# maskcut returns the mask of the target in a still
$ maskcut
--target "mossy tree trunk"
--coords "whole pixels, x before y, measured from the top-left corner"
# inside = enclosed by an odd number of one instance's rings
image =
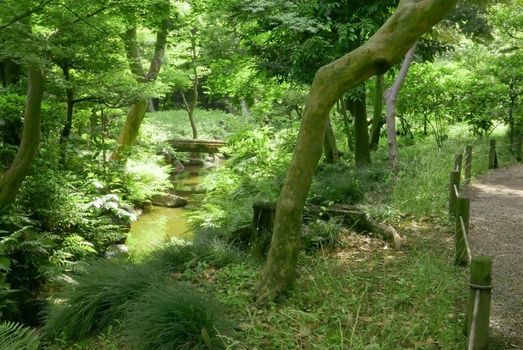
[[[155,81],[157,78],[163,63],[168,34],[172,28],[172,24],[169,19],[165,19],[162,23],[162,25],[156,36],[155,48],[148,72],[146,74],[141,62],[141,57],[137,40],[137,31],[135,27],[127,30],[124,36],[124,40],[127,57],[131,71],[135,76],[138,82],[146,82]],[[131,107],[127,115],[125,123],[119,137],[117,147],[110,157],[114,160],[121,159],[126,150],[134,143],[138,135],[140,127],[145,116],[149,103],[148,99],[143,98],[135,102]]]
[[[362,89],[357,89],[348,101],[347,105],[349,110],[353,116],[354,124],[354,150],[355,164],[357,168],[365,167],[371,163],[369,141],[368,122],[367,118],[366,97],[366,90],[364,84]]]
[[[314,78],[307,100],[300,129],[291,164],[278,199],[271,245],[258,290],[258,303],[264,303],[273,300],[279,295],[291,288],[295,280],[298,254],[300,243],[303,209],[313,176],[322,153],[322,142],[325,132],[326,121],[333,106],[345,92],[357,86],[374,75],[383,74],[394,64],[400,60],[421,35],[442,19],[445,14],[454,6],[457,0],[401,0],[395,12],[379,30],[363,45],[335,61],[319,69]]]
[[[6,210],[14,201],[23,181],[29,172],[32,164],[36,156],[40,139],[41,111],[41,106],[44,89],[44,78],[40,69],[35,67],[30,67],[28,77],[28,84],[27,97],[24,115],[24,125],[22,135],[21,142],[16,155],[10,167],[0,178],[0,212]]]
[[[383,115],[384,86],[384,75],[376,75],[375,80],[374,107],[373,115],[371,131],[369,143],[370,148],[374,150],[378,148],[382,126],[385,124],[385,119]]]
[[[418,43],[416,41],[406,54],[399,73],[395,80],[393,85],[385,94],[387,109],[386,117],[387,127],[387,131],[389,166],[394,170],[398,170],[399,166],[399,149],[396,137],[396,123],[395,119],[396,101],[404,81],[407,75],[412,62],[414,58],[415,51]]]

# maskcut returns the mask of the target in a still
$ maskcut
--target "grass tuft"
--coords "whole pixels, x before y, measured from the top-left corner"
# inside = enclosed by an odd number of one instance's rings
[[[129,316],[124,323],[127,336],[133,346],[133,349],[141,350],[202,349],[216,349],[223,348],[223,344],[219,336],[227,323],[221,318],[222,312],[218,305],[210,301],[192,288],[179,284],[161,284],[153,287],[133,303],[129,304]]]
[[[123,317],[126,303],[138,297],[163,277],[148,266],[134,265],[127,263],[115,262],[111,260],[96,261],[89,265],[58,293],[55,303],[49,305],[46,311],[44,332],[51,337],[61,336],[70,340],[78,340],[104,329],[115,321]]]

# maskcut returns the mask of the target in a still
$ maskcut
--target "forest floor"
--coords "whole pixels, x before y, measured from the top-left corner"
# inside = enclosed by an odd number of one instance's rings
[[[523,164],[513,166],[488,173],[471,187],[471,225],[470,242],[473,255],[487,255],[493,257],[493,282],[491,316],[491,328],[494,339],[498,339],[506,349],[523,349],[523,201]]]

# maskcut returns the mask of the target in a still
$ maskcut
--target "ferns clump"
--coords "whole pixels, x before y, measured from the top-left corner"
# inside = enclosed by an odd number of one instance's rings
[[[90,334],[102,330],[118,319],[123,318],[126,308],[126,303],[140,296],[155,283],[164,278],[152,269],[146,266],[114,262],[110,260],[93,262],[80,273],[74,277],[74,282],[67,284],[60,292],[56,302],[48,306],[46,313],[46,323],[43,330],[50,336],[56,336],[61,334],[67,339],[74,340],[81,339]]]
[[[164,284],[156,286],[149,290],[140,298],[129,305],[130,311],[124,325],[127,336],[134,349],[143,350],[200,349],[216,349],[223,348],[223,343],[218,335],[225,330],[227,323],[223,321],[220,308],[190,287],[179,284]]]
[[[0,324],[0,349],[5,350],[35,350],[39,348],[40,343],[37,335],[32,329],[23,326],[17,323],[11,322],[4,322]]]

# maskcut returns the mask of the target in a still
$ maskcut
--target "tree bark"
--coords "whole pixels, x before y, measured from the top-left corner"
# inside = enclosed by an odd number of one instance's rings
[[[394,64],[399,61],[408,50],[419,38],[442,18],[455,4],[458,0],[402,0],[395,12],[379,30],[363,45],[335,61],[319,69],[314,78],[307,100],[300,129],[291,164],[278,199],[271,245],[258,290],[258,302],[262,304],[273,300],[279,295],[292,287],[296,277],[296,270],[301,230],[303,208],[315,170],[322,153],[322,145],[321,141],[324,136],[326,121],[333,106],[342,96],[344,92],[357,86],[372,76],[378,74],[383,74]]]
[[[337,148],[335,134],[334,134],[330,118],[326,121],[326,128],[324,140],[324,156],[325,162],[331,164],[339,160],[339,153]]]
[[[375,78],[375,83],[374,106],[373,117],[369,145],[372,150],[376,150],[378,148],[382,126],[385,124],[385,120],[383,117],[383,110],[384,88],[384,75],[377,75]]]
[[[131,71],[135,76],[138,82],[144,82],[156,80],[160,71],[164,58],[168,35],[172,25],[171,20],[165,19],[156,37],[155,49],[148,72],[146,74],[141,62],[141,57],[137,40],[137,32],[136,28],[131,28],[125,33],[124,38],[126,53]],[[125,123],[119,137],[117,147],[111,156],[111,160],[116,160],[121,159],[123,154],[135,141],[138,135],[141,124],[144,118],[149,104],[147,99],[142,99],[135,102],[131,107],[127,115]]]
[[[386,121],[387,125],[387,133],[389,160],[389,166],[394,170],[398,170],[399,166],[399,149],[396,136],[395,109],[398,95],[412,63],[417,45],[417,40],[406,54],[399,73],[393,85],[385,94],[387,107]]]
[[[36,156],[40,140],[41,106],[44,89],[44,79],[41,70],[32,66],[29,70],[27,97],[24,115],[24,124],[21,142],[16,155],[10,167],[0,178],[0,212],[5,211],[14,201],[23,181],[29,172],[32,164]]]
[[[369,143],[369,138],[367,114],[366,101],[366,90],[364,85],[362,90],[358,91],[358,95],[353,97],[346,102],[349,110],[353,116],[354,123],[354,155],[356,168],[363,168],[371,163]]]

